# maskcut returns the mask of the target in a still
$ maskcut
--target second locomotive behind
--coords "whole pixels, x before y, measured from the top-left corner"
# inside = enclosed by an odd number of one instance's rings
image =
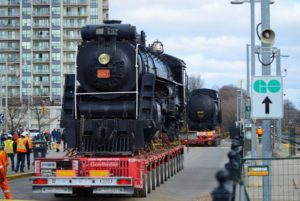
[[[210,89],[201,88],[203,89],[197,89],[192,91],[191,96],[187,104],[187,112],[189,121],[188,124],[190,130],[196,132],[196,140],[192,140],[193,143],[196,144],[218,145],[220,140],[219,131],[220,133],[221,115],[221,104],[219,96],[217,91]]]
[[[81,31],[83,42],[78,48],[77,63],[77,75],[67,75],[66,79],[63,106],[62,125],[66,130],[68,138],[68,146],[76,149],[80,152],[90,152],[100,154],[132,154],[137,150],[144,149],[159,132],[165,132],[170,140],[174,139],[180,129],[184,115],[185,99],[184,91],[185,83],[185,63],[179,59],[163,52],[163,45],[158,41],[154,42],[152,46],[147,47],[145,43],[145,32],[138,34],[135,27],[128,24],[123,24],[115,21],[99,25],[85,26]],[[79,86],[75,86],[76,80],[79,82]]]

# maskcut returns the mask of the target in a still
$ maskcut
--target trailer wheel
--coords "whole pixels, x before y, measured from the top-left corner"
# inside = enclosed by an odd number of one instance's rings
[[[160,177],[161,179],[160,175],[160,171],[161,167],[159,164],[156,169],[156,182],[157,180],[156,186],[159,187],[160,185]]]
[[[172,158],[171,161],[171,176],[174,176],[174,171],[175,173],[174,168],[174,158]]]
[[[152,190],[152,181],[151,170],[149,171],[147,171],[147,192],[150,194]]]
[[[165,167],[166,173],[166,177],[165,181],[167,181],[170,177],[169,165],[169,161],[165,163],[166,165],[166,169]]]
[[[181,157],[180,162],[181,170],[185,169],[184,168],[184,164],[183,166],[184,157],[183,154],[180,154],[180,159]]]
[[[152,190],[156,190],[157,179],[156,178],[156,168],[155,168],[151,170],[152,180]]]
[[[166,162],[164,162],[164,177],[165,175],[164,180],[167,181],[168,179],[168,163]]]
[[[161,179],[160,180],[162,185],[164,183],[165,177],[165,173],[164,175],[165,171],[165,164],[163,163],[161,164],[160,173]]]
[[[144,179],[143,188],[141,189],[135,189],[134,193],[134,197],[147,197],[148,189],[148,183],[147,174],[144,175]]]
[[[177,172],[176,168],[177,166],[177,156],[175,156],[173,160],[173,170],[175,176]]]

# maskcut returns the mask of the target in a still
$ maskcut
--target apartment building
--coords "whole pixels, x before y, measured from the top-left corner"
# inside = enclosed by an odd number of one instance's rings
[[[52,129],[59,126],[63,91],[64,74],[74,73],[76,68],[76,56],[77,46],[81,39],[80,29],[87,24],[97,24],[101,23],[108,18],[108,0],[0,0],[0,76],[1,80],[0,87],[0,113],[7,115],[8,125],[3,122],[2,127],[10,128],[10,121],[13,106],[17,104],[15,123],[25,127],[34,127],[38,128],[39,124],[43,129]]]

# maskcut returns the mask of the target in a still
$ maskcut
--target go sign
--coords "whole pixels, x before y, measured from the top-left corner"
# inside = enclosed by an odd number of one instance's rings
[[[251,100],[252,106],[252,118],[261,119],[274,119],[281,118],[283,117],[282,84],[282,77],[280,76],[254,76],[256,77],[252,77],[252,102]]]

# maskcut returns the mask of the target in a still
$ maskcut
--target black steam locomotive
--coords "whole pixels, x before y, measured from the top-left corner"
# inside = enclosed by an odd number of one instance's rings
[[[136,151],[145,149],[152,139],[161,132],[167,133],[169,140],[173,140],[180,128],[185,106],[185,63],[181,60],[163,52],[163,44],[157,40],[150,46],[146,46],[145,32],[138,34],[135,27],[128,24],[122,24],[118,21],[110,21],[100,25],[90,25],[82,28],[81,32],[83,43],[78,47],[77,64],[77,75],[70,74],[66,76],[63,103],[62,126],[66,129],[69,147],[76,148],[78,152],[99,154],[115,154],[130,155]]]
[[[192,91],[191,96],[187,104],[187,110],[189,121],[189,130],[204,131],[209,131],[213,130],[218,126],[221,124],[221,108],[220,99],[217,91],[211,89],[207,89],[201,88],[203,89],[197,89]]]

